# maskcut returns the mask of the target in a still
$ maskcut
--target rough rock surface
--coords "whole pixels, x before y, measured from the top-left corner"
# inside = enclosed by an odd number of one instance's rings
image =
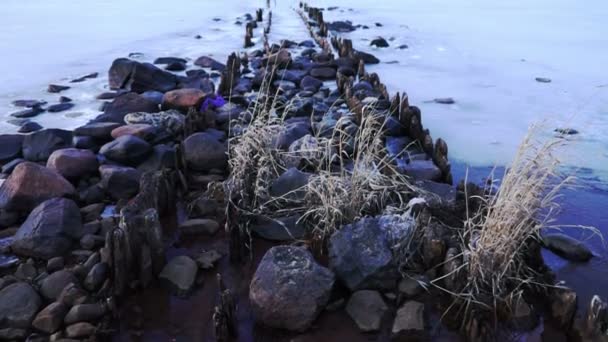
[[[290,246],[277,246],[270,249],[259,264],[250,286],[250,299],[255,319],[266,326],[294,331],[304,331],[309,327],[328,302],[335,278],[332,272],[316,263],[311,254],[305,248]]]
[[[152,148],[148,142],[135,136],[129,135],[124,135],[102,146],[99,152],[107,158],[125,165],[136,165],[145,160],[147,156],[151,153]]]
[[[10,285],[0,290],[0,323],[3,328],[28,328],[43,303],[36,291],[28,283],[19,282]]]
[[[354,292],[349,300],[346,307],[346,311],[355,322],[360,329],[365,332],[370,332],[379,330],[382,319],[388,308],[381,296],[377,291],[365,290]]]
[[[187,296],[193,288],[195,283],[198,267],[195,261],[187,256],[177,256],[169,261],[160,274],[159,278],[166,287],[175,294],[179,296]]]

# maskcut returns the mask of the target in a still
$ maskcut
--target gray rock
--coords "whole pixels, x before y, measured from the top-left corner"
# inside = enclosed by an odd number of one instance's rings
[[[162,92],[167,92],[177,87],[178,80],[177,76],[169,72],[163,70],[150,63],[142,63],[125,58],[120,58],[113,61],[109,71],[109,81],[110,89],[115,90],[120,89],[124,89],[139,93],[151,90]]]
[[[381,296],[377,291],[365,290],[354,292],[349,300],[346,307],[346,311],[348,314],[355,322],[360,329],[365,332],[370,332],[379,330],[382,319],[385,314],[388,310],[388,308]]]
[[[419,188],[423,190],[420,194],[427,204],[432,207],[443,206],[450,206],[454,205],[456,201],[457,193],[456,188],[448,184],[443,183],[439,183],[432,181],[426,180],[415,181],[415,185]]]
[[[185,161],[190,168],[197,171],[208,171],[212,169],[217,169],[222,170],[226,168],[228,163],[227,150],[227,145],[223,142],[214,134],[206,132],[196,133],[183,140],[182,149]]]
[[[67,311],[67,307],[63,303],[57,302],[53,302],[36,315],[35,319],[32,323],[32,326],[38,330],[45,333],[51,334],[55,332],[60,328],[62,324]]]
[[[432,160],[421,160],[413,159],[403,166],[403,172],[407,175],[417,180],[425,180],[438,181],[441,177],[442,174],[440,169],[436,166]]]
[[[74,323],[81,322],[90,322],[95,321],[103,317],[106,313],[106,308],[104,305],[97,303],[93,304],[80,304],[73,306],[65,316],[65,324],[69,325]]]
[[[60,296],[65,287],[69,284],[78,284],[78,279],[70,272],[65,270],[61,270],[53,273],[47,277],[41,282],[40,287],[40,291],[43,297],[47,299],[52,301],[57,300]]]
[[[346,226],[332,235],[330,239],[329,252],[329,266],[350,290],[369,289],[390,289],[395,287],[398,278],[397,263],[393,254],[393,247],[409,238],[413,231],[415,223],[410,217],[395,215],[387,215],[376,218],[364,218]]]
[[[67,337],[76,339],[77,338],[85,338],[90,336],[94,334],[97,328],[90,323],[82,322],[78,323],[66,327],[66,333]]]
[[[299,171],[298,169],[292,167],[287,170],[276,179],[272,181],[269,191],[270,195],[276,198],[281,198],[288,201],[299,201],[303,200],[306,193],[305,188],[309,182],[311,174]]]
[[[201,254],[196,260],[197,263],[200,268],[205,270],[214,268],[216,262],[220,260],[223,257],[220,253],[215,250],[209,250],[211,251],[206,251],[202,253]]]
[[[50,259],[49,259],[47,263],[47,272],[50,274],[63,268],[65,264],[64,259],[63,257],[55,257]]]
[[[209,219],[192,219],[184,222],[180,224],[178,229],[182,235],[214,235],[220,228],[220,227],[217,221]]]
[[[71,131],[56,129],[44,129],[25,136],[23,140],[23,155],[26,160],[33,161],[46,161],[52,153],[56,150],[71,147],[73,135]]]
[[[424,313],[424,304],[414,301],[408,301],[398,310],[393,324],[392,331],[393,338],[413,338],[417,337],[421,339],[425,336]]]
[[[568,260],[579,262],[585,262],[591,259],[593,255],[589,248],[579,241],[571,237],[561,233],[556,233],[554,234],[550,234],[543,236],[542,240],[545,247],[560,256]]]
[[[309,328],[318,315],[327,304],[336,278],[331,271],[317,264],[310,253],[305,248],[290,246],[277,246],[272,248],[266,253],[258,266],[251,283],[249,294],[252,308],[256,321],[270,327],[295,331],[303,331]]]
[[[416,276],[414,277],[407,277],[401,280],[398,285],[399,292],[405,296],[406,298],[410,298],[415,296],[419,294],[424,291],[424,287],[420,284],[429,282],[422,276]]]
[[[74,130],[74,134],[78,136],[89,136],[101,141],[107,141],[111,139],[111,132],[122,125],[120,123],[112,122],[93,122],[79,127]]]
[[[30,281],[34,279],[37,275],[37,271],[33,263],[26,262],[28,263],[24,263],[20,264],[15,272],[15,277],[20,280],[26,281]]]
[[[300,239],[304,237],[306,233],[306,229],[304,223],[298,223],[300,216],[296,215],[291,216],[275,218],[258,217],[255,222],[251,227],[251,231],[262,238],[273,241],[288,241]]]
[[[198,268],[196,262],[187,256],[177,256],[168,262],[158,277],[164,285],[177,296],[187,296],[192,289],[195,283]]]
[[[27,283],[14,283],[0,290],[0,322],[2,322],[2,327],[19,328],[27,329],[41,306],[42,302],[37,292]]]
[[[17,134],[2,134],[0,137],[0,163],[4,164],[20,156],[22,152],[22,144],[24,136]]]
[[[78,284],[70,283],[62,290],[60,295],[57,301],[63,303],[68,307],[71,307],[75,305],[81,304],[86,301],[88,294],[83,290],[76,285]]]
[[[124,199],[128,199],[136,195],[139,190],[139,184],[141,177],[141,173],[135,168],[112,165],[102,165],[99,169],[102,178],[101,181],[102,186],[111,197],[117,200]]]
[[[301,138],[310,133],[310,124],[306,122],[295,122],[286,125],[284,130],[280,132],[276,139],[275,144],[276,148],[286,151],[290,146],[293,142]]]
[[[136,165],[145,160],[152,151],[152,148],[150,144],[144,140],[132,135],[124,135],[102,146],[99,152],[109,159],[125,165]]]
[[[96,122],[110,122],[124,124],[126,119],[127,114],[134,113],[154,113],[159,111],[159,105],[143,96],[132,92],[130,92],[117,97],[103,108],[104,113],[95,119]]]
[[[74,240],[79,239],[82,235],[82,225],[79,207],[71,200],[62,198],[55,198],[43,202],[32,211],[15,235],[11,247],[16,254],[38,258],[48,259],[65,254],[70,248]]]

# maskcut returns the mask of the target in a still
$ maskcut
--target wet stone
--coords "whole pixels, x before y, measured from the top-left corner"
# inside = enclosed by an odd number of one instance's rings
[[[388,310],[388,308],[379,292],[368,290],[363,290],[353,293],[346,307],[346,311],[350,317],[354,320],[361,331],[370,332],[379,330],[382,319],[385,314]]]

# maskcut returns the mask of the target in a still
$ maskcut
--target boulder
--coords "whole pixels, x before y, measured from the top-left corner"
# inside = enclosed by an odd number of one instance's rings
[[[181,235],[206,235],[210,236],[215,234],[221,228],[217,221],[209,219],[190,219],[180,224],[178,229]]]
[[[37,106],[30,108],[11,113],[10,116],[17,118],[21,118],[22,119],[34,117],[41,113],[45,111],[43,108]]]
[[[211,70],[218,71],[223,71],[226,67],[225,65],[208,56],[202,56],[195,60],[194,64],[201,67],[206,68],[210,68]]]
[[[64,103],[60,103],[51,105],[47,107],[47,111],[50,113],[55,113],[65,111],[70,109],[74,107],[76,105],[75,104],[70,102],[66,102]]]
[[[28,162],[23,162],[17,165],[9,177],[0,187],[0,208],[11,211],[19,211],[28,212],[41,203],[48,199],[56,197],[71,196],[75,194],[75,190],[73,186],[59,174],[54,171],[34,163]]]
[[[557,233],[553,234],[550,234],[543,236],[542,240],[545,247],[560,256],[568,260],[579,262],[585,262],[591,259],[593,255],[589,248],[587,247],[581,242],[571,237],[561,233]]]
[[[0,163],[4,164],[8,162],[21,156],[22,152],[22,145],[24,137],[23,135],[13,134],[2,134],[0,137]]]
[[[125,123],[125,115],[132,113],[139,112],[154,113],[159,111],[159,107],[158,104],[137,93],[129,92],[116,98],[105,106],[104,113],[95,119],[96,122],[111,122],[123,124]]]
[[[436,166],[432,160],[428,159],[423,160],[419,159],[411,159],[408,163],[402,164],[402,171],[407,175],[417,180],[424,180],[437,181],[441,179],[442,173],[440,169]]]
[[[372,54],[361,51],[355,51],[355,58],[359,60],[361,60],[366,64],[376,64],[380,63],[379,59],[377,58],[373,55]]]
[[[51,93],[58,93],[71,88],[68,86],[58,85],[54,84],[50,84],[47,89],[48,92]]]
[[[425,340],[424,308],[424,304],[414,301],[409,301],[404,303],[402,307],[398,309],[391,332],[394,339],[404,338],[407,339],[419,338],[416,340]]]
[[[354,320],[361,331],[368,332],[379,331],[381,322],[388,309],[388,308],[379,292],[370,290],[362,290],[354,293],[349,300],[346,307],[346,311],[350,317]]]
[[[290,123],[286,125],[284,130],[280,131],[276,138],[274,142],[275,148],[285,151],[287,151],[293,142],[301,138],[310,133],[310,123],[301,121],[303,122],[296,122]]]
[[[87,136],[92,137],[100,141],[107,141],[111,139],[111,132],[122,125],[121,123],[113,122],[93,122],[79,127],[74,130],[74,134],[78,136]]]
[[[187,256],[177,256],[169,261],[165,266],[159,276],[161,283],[176,295],[179,296],[187,296],[194,286],[198,268],[196,262]]]
[[[109,82],[110,88],[114,90],[119,89],[124,89],[139,93],[142,93],[149,90],[155,90],[163,93],[175,89],[177,86],[178,80],[177,76],[169,72],[163,70],[149,63],[142,63],[124,58],[119,58],[114,61],[109,71]]]
[[[306,228],[304,224],[298,221],[301,216],[295,215],[275,218],[259,217],[257,218],[255,223],[251,227],[251,231],[257,235],[267,240],[274,241],[290,241],[304,238],[306,232]]]
[[[252,280],[249,294],[252,310],[256,321],[269,327],[301,332],[309,328],[318,315],[328,303],[335,280],[333,273],[326,268],[318,264],[307,250],[301,247],[289,246],[276,246],[267,251],[257,268]]]
[[[38,258],[47,259],[62,255],[68,252],[74,240],[79,240],[82,235],[82,227],[80,211],[78,207],[72,200],[61,198],[54,198],[45,201],[32,210],[25,222],[23,223],[15,235],[12,243],[11,248],[16,254]]]
[[[320,80],[311,76],[306,76],[301,80],[300,85],[300,87],[304,90],[309,91],[316,92],[320,89],[324,82]]]
[[[73,306],[65,316],[65,323],[68,325],[79,322],[90,322],[95,321],[103,317],[107,311],[105,306],[98,303],[92,304],[80,304]]]
[[[83,285],[86,289],[93,292],[99,290],[108,277],[110,272],[109,266],[105,262],[101,262],[94,265],[91,269],[86,276],[84,280]]]
[[[215,265],[222,257],[220,253],[215,250],[210,250],[208,251],[202,252],[196,260],[197,264],[200,268],[205,270],[212,269]]]
[[[71,131],[59,129],[44,129],[25,136],[23,140],[23,155],[26,160],[33,161],[46,161],[54,150],[71,147],[73,135]]]
[[[125,116],[124,121],[128,124],[148,124],[158,129],[174,135],[181,133],[183,131],[185,123],[185,116],[177,110],[169,110],[156,113],[137,112],[131,113]]]
[[[0,291],[0,323],[2,328],[19,328],[28,329],[31,323],[42,304],[42,300],[38,294],[29,284],[22,282],[18,282],[7,286]]]
[[[37,122],[29,121],[27,122],[26,122],[19,128],[18,133],[30,133],[38,131],[43,129],[43,127],[39,124]]]
[[[207,132],[202,132],[191,135],[183,141],[182,146],[183,155],[188,167],[196,171],[208,171],[214,169],[224,170],[228,166],[227,146],[218,135]]]
[[[311,174],[300,171],[297,168],[293,167],[287,170],[271,183],[269,191],[270,196],[277,198],[281,198],[288,201],[302,201],[306,194],[306,188],[310,180]]]
[[[123,199],[128,199],[136,195],[139,190],[139,182],[142,174],[137,170],[133,168],[113,165],[102,165],[99,169],[101,176],[101,183],[103,187],[110,196],[116,200]]]
[[[347,287],[353,291],[361,289],[391,289],[395,287],[398,276],[397,264],[392,247],[404,242],[413,234],[415,223],[412,217],[405,215],[386,215],[373,218],[367,217],[345,226],[331,236],[329,250],[329,266],[344,283]]]
[[[147,141],[151,141],[156,134],[156,129],[153,125],[149,124],[141,123],[143,124],[134,124],[124,125],[116,128],[111,131],[111,138],[116,139],[125,135],[132,135]]]
[[[576,292],[568,288],[555,288],[550,295],[550,314],[552,319],[562,328],[568,329],[571,327],[577,308],[578,298]]]
[[[187,88],[185,89],[179,89],[171,91],[165,93],[163,98],[162,105],[163,110],[174,109],[186,111],[191,107],[195,106],[201,102],[201,101],[207,94],[199,89]]]
[[[98,166],[97,156],[89,150],[83,149],[70,148],[66,149],[62,149],[54,151],[49,158],[47,162],[47,168],[56,171],[64,177],[70,179],[76,179],[93,173],[97,170]]]
[[[389,43],[385,39],[381,37],[377,37],[371,41],[370,46],[374,46],[380,48],[384,48],[389,47]]]
[[[67,326],[65,330],[66,334],[68,338],[77,339],[83,339],[92,335],[96,332],[97,328],[93,325],[89,323],[85,322],[81,322]]]
[[[99,152],[107,158],[109,159],[125,165],[136,165],[144,161],[151,152],[152,148],[150,144],[144,140],[132,135],[124,135],[102,146]]]
[[[33,327],[38,330],[45,333],[51,334],[55,332],[60,328],[62,324],[67,311],[67,307],[63,303],[57,302],[53,302],[42,310],[40,313],[38,313],[32,323]]]
[[[341,33],[346,33],[351,32],[356,30],[356,27],[349,21],[334,21],[336,22],[327,23],[327,26],[329,30],[334,31]]]
[[[40,292],[45,299],[52,301],[58,300],[63,290],[70,284],[78,285],[78,280],[73,273],[65,270],[61,270],[56,272],[55,272],[50,275],[42,280],[40,284]]]

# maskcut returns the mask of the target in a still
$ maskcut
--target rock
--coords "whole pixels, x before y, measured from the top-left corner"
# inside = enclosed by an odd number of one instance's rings
[[[115,92],[104,92],[96,96],[96,99],[101,100],[110,100],[115,98],[123,94],[125,92],[123,91],[119,91]]]
[[[373,39],[370,44],[370,46],[375,46],[379,48],[384,48],[389,47],[389,43],[384,38],[380,37]]]
[[[24,136],[16,134],[2,134],[0,137],[0,163],[4,164],[12,160],[21,156],[22,150],[22,145]]]
[[[166,110],[170,109],[174,109],[186,111],[191,107],[195,106],[201,102],[201,101],[207,94],[199,89],[188,88],[184,89],[179,89],[167,92],[164,95],[162,103],[162,109]]]
[[[71,246],[73,241],[79,239],[82,235],[82,226],[80,212],[78,207],[72,200],[61,198],[54,198],[45,201],[32,210],[25,222],[23,223],[15,235],[11,247],[12,251],[16,254],[38,258],[48,259],[65,254]]]
[[[335,31],[341,33],[346,33],[351,32],[356,30],[356,29],[350,21],[334,21],[336,22],[327,23],[328,29],[332,31]]]
[[[550,294],[550,310],[551,316],[558,324],[561,328],[569,329],[571,325],[577,309],[577,294],[573,290],[566,288],[557,288]]]
[[[104,237],[91,234],[85,234],[80,240],[80,245],[82,249],[87,250],[92,250],[103,245],[105,241]]]
[[[211,269],[215,266],[215,263],[221,259],[222,255],[218,252],[215,250],[209,250],[211,251],[206,251],[202,253],[201,254],[196,260],[197,265],[202,269],[206,270]]]
[[[75,305],[82,304],[87,299],[88,293],[80,288],[74,283],[69,283],[61,292],[57,301],[63,303],[70,308]]]
[[[74,135],[85,136],[89,136],[101,141],[108,141],[112,138],[110,133],[115,129],[121,127],[122,123],[110,122],[93,122],[79,127],[74,130]]]
[[[540,83],[549,83],[553,81],[549,78],[543,77],[536,77],[535,80]]]
[[[440,169],[436,166],[432,160],[427,160],[411,159],[409,162],[402,166],[402,171],[407,175],[417,180],[421,180],[440,181],[442,173]]]
[[[71,131],[59,129],[44,129],[25,136],[23,140],[23,155],[26,160],[33,161],[46,161],[54,150],[71,147],[73,135]]]
[[[35,122],[29,121],[28,121],[21,126],[18,131],[20,133],[29,133],[41,130],[44,128],[39,124]]]
[[[12,105],[18,107],[25,107],[27,108],[40,107],[46,104],[47,104],[47,102],[42,100],[16,100],[11,102]]]
[[[100,218],[101,214],[105,208],[105,204],[103,203],[95,203],[85,206],[80,209],[83,220],[83,222],[89,222],[97,220]],[[94,231],[93,234],[95,233]]]
[[[152,152],[152,147],[146,141],[131,135],[124,135],[102,146],[99,152],[109,159],[125,165],[136,165],[145,160],[148,155]]]
[[[21,158],[16,158],[18,159],[13,159],[12,161],[7,163],[2,166],[1,172],[7,175],[10,175],[16,167],[18,165],[24,162],[25,162],[25,160]]]
[[[550,234],[543,236],[542,240],[545,247],[560,256],[570,261],[583,262],[590,260],[593,256],[592,252],[582,243],[571,237],[561,233],[557,233],[553,234]]]
[[[157,113],[147,113],[143,112],[131,113],[126,116],[124,120],[127,124],[148,124],[168,133],[176,135],[183,131],[185,123],[185,116],[176,110],[170,110]]]
[[[328,303],[335,279],[331,271],[315,262],[311,254],[305,248],[292,246],[276,246],[268,250],[259,264],[251,282],[249,295],[255,320],[269,327],[301,332],[309,328],[318,315]]]
[[[67,326],[66,328],[66,334],[68,338],[83,338],[88,337],[96,333],[96,327],[89,323],[83,322]]]
[[[575,129],[569,128],[558,128],[554,130],[554,131],[562,135],[575,135],[580,133]]]
[[[402,294],[407,298],[415,297],[426,289],[420,283],[429,283],[425,278],[421,276],[416,277],[407,277],[401,280],[398,285],[398,291]]]
[[[284,157],[285,167],[296,167],[311,166],[315,167],[320,165],[327,160],[328,154],[335,153],[335,148],[328,148],[330,142],[323,138],[317,138],[307,133],[306,135],[294,141],[289,147],[288,152]]]
[[[160,58],[156,58],[153,63],[156,64],[168,64],[166,65],[173,63],[187,63],[187,60],[182,58],[174,57],[158,57]]]
[[[227,166],[228,161],[226,144],[220,140],[217,136],[208,132],[202,132],[191,135],[182,142],[182,152],[188,167],[197,171],[207,171],[214,169],[224,170]]]
[[[34,117],[44,112],[45,110],[39,107],[33,107],[26,109],[11,113],[10,116],[17,118],[29,118]]]
[[[346,307],[346,311],[355,322],[361,331],[368,332],[378,331],[383,317],[388,310],[388,308],[381,296],[377,291],[365,290],[354,292],[349,300]]]
[[[54,84],[50,84],[47,89],[48,92],[51,93],[58,93],[71,88],[68,86],[58,85]]]
[[[65,316],[65,324],[69,325],[74,323],[81,322],[91,322],[96,321],[104,316],[107,310],[105,306],[96,302],[95,304],[81,304],[73,306]]]
[[[102,165],[99,169],[102,178],[101,183],[103,187],[110,196],[116,200],[123,199],[128,199],[136,195],[139,190],[139,182],[142,174],[134,168],[111,165]]]
[[[433,102],[440,104],[454,104],[455,102],[455,100],[454,99],[450,97],[445,97],[447,98],[437,98],[433,99]]]
[[[29,162],[23,162],[17,165],[9,177],[0,187],[0,208],[11,211],[17,211],[28,212],[44,201],[54,197],[71,196],[75,194],[75,190],[73,186],[59,174],[51,170],[37,164]]]
[[[52,301],[54,301],[58,299],[68,284],[73,284],[78,285],[78,281],[76,277],[70,272],[65,270],[61,270],[51,274],[42,281],[40,285],[40,292],[45,299]]]
[[[208,56],[202,56],[197,59],[194,63],[196,65],[205,68],[211,68],[211,70],[219,71],[223,71],[226,67],[225,65]]]
[[[410,47],[406,44],[403,44],[399,46],[398,49],[407,49]]]
[[[251,231],[257,235],[267,240],[274,241],[289,241],[301,239],[306,235],[306,228],[304,224],[298,222],[300,216],[296,215],[274,218],[258,217],[255,222],[251,227]]]
[[[187,256],[177,256],[169,261],[160,274],[159,278],[163,284],[165,286],[177,296],[187,296],[192,289],[195,283],[198,268],[196,262]]]
[[[130,113],[142,112],[151,113],[159,112],[159,108],[158,104],[137,93],[130,92],[116,98],[104,108],[104,113],[95,119],[96,122],[111,122],[123,124],[125,123],[125,116]]]
[[[206,235],[210,236],[215,234],[220,228],[219,224],[215,220],[207,219],[190,219],[180,224],[178,229],[182,235]]]
[[[331,67],[317,67],[310,70],[310,76],[321,80],[332,80],[336,78],[336,69]]]
[[[311,174],[299,171],[299,170],[293,167],[287,170],[271,183],[269,191],[270,196],[289,201],[302,201],[306,194],[306,190]]]
[[[22,282],[18,282],[7,286],[0,291],[0,321],[3,328],[9,327],[12,328],[21,328],[28,329],[32,321],[42,305],[42,301],[37,293],[29,284]]]
[[[75,83],[84,82],[85,80],[90,79],[97,78],[99,74],[96,72],[94,72],[72,80],[71,83]]]
[[[424,304],[414,301],[408,301],[398,310],[392,328],[392,338],[412,339],[418,338],[418,340],[427,340],[424,338],[426,334],[424,320]]]
[[[161,105],[164,95],[164,93],[152,90],[151,91],[147,91],[141,94],[141,96],[157,105]]]
[[[174,74],[163,70],[149,63],[142,63],[124,58],[119,58],[114,61],[109,71],[109,81],[110,89],[126,89],[138,93],[142,93],[149,90],[154,90],[163,92],[171,91],[177,87],[178,79]]]
[[[142,163],[136,168],[143,173],[149,171],[154,172],[159,170],[168,169],[175,169],[177,166],[176,162],[177,160],[177,152],[175,147],[171,147],[163,144],[154,145],[152,154]]]
[[[76,104],[69,102],[65,102],[67,103],[60,103],[48,106],[47,109],[47,111],[51,113],[55,113],[65,111],[70,109],[74,107],[75,105]]]
[[[67,311],[67,307],[63,303],[59,302],[53,302],[45,308],[39,313],[36,316],[32,323],[33,327],[38,330],[45,333],[51,334],[55,332],[60,328],[62,324]]]
[[[316,78],[310,76],[306,76],[301,80],[300,85],[300,87],[304,90],[309,91],[316,92],[320,89],[324,82]]]
[[[456,188],[448,184],[442,183],[438,183],[433,181],[427,180],[423,180],[419,181],[416,181],[415,184],[418,188],[423,190],[420,195],[430,207],[450,206],[454,205],[456,201],[457,193]]]
[[[278,134],[274,143],[277,149],[287,151],[294,142],[310,133],[310,124],[306,122],[296,122],[285,125],[284,129]]]
[[[350,290],[369,289],[391,289],[395,287],[398,276],[396,261],[394,260],[392,247],[407,240],[413,232],[415,224],[412,218],[405,215],[386,215],[374,218],[365,218],[345,226],[331,236],[329,248],[329,266]]]
[[[150,124],[144,124],[132,124],[121,126],[116,128],[111,131],[111,138],[116,139],[125,135],[131,135],[147,141],[152,141],[156,134],[156,128]]]
[[[15,272],[15,277],[20,280],[27,281],[32,281],[37,275],[37,271],[33,263],[25,262],[27,263],[24,263],[20,264]]]
[[[4,329],[0,329],[0,340],[5,340],[9,341],[22,340],[26,338],[29,331],[25,329],[5,328]]]
[[[96,155],[89,150],[72,148],[67,148],[54,151],[49,158],[47,162],[47,168],[48,168],[57,172],[67,179],[77,179],[95,172],[98,167],[98,163]]]
[[[355,58],[359,60],[361,60],[366,64],[376,64],[380,63],[380,60],[373,55],[362,51],[355,51]]]
[[[279,51],[265,58],[263,62],[267,63],[269,67],[275,67],[280,69],[283,68],[287,68],[292,62],[291,54],[288,50],[284,49],[280,49]]]
[[[64,268],[65,264],[64,259],[63,257],[56,257],[49,259],[47,263],[47,273],[51,274],[59,270]]]

